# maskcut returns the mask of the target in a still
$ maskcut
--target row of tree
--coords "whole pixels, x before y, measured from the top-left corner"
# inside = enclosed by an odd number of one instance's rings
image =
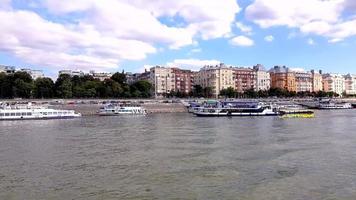
[[[230,87],[229,88],[221,90],[220,92],[220,96],[223,96],[229,98],[263,98],[274,97],[285,98],[298,97],[302,98],[309,97],[319,97],[317,98],[326,97],[337,97],[340,95],[339,94],[332,92],[326,92],[322,91],[314,92],[299,92],[289,91],[285,89],[277,88],[272,88],[268,90],[264,90],[256,91],[252,89],[246,91],[242,93],[239,92]]]
[[[71,75],[61,74],[55,82],[50,78],[39,78],[35,80],[26,72],[17,72],[13,74],[0,73],[0,98],[55,98],[53,97],[62,98],[137,98],[147,98],[151,97],[152,84],[144,80],[136,82],[130,85],[126,83],[126,75],[123,73],[115,73],[111,78],[100,81],[99,79],[95,79],[90,75],[86,75],[82,77],[76,76],[71,77]]]

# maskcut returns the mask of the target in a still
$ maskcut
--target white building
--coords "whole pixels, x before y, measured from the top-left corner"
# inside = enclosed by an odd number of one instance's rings
[[[59,70],[59,75],[66,74],[72,77],[75,76],[83,77],[85,74],[85,73],[79,70],[61,70],[60,72]]]
[[[42,70],[38,70],[26,69],[22,69],[19,71],[26,72],[30,75],[31,75],[32,79],[35,80],[38,78],[43,78],[44,76],[44,74]]]
[[[256,91],[265,90],[269,90],[271,86],[271,80],[270,73],[266,71],[263,65],[259,64],[253,67],[253,68],[256,72]]]
[[[340,95],[342,95],[345,91],[345,79],[342,75],[338,74],[323,74],[323,90],[326,92],[334,92]]]
[[[89,73],[89,75],[93,76],[94,79],[99,79],[100,81],[104,81],[106,79],[112,78],[110,77],[114,74],[113,73],[105,72],[96,72],[92,70]]]
[[[347,95],[356,95],[356,75],[353,75],[349,74],[344,76],[345,80],[345,91]]]

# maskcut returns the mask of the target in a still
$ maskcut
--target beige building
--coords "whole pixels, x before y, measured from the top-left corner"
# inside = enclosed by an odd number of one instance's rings
[[[313,83],[313,92],[316,92],[323,91],[323,86],[322,79],[323,81],[322,77],[322,73],[321,71],[317,72],[314,70],[312,70],[311,73],[312,73]]]
[[[349,74],[344,76],[345,80],[345,93],[348,95],[356,95],[356,75],[353,75]]]
[[[159,66],[157,66],[150,69],[150,81],[152,84],[154,88],[154,93],[156,97],[171,93],[175,88],[175,78],[174,73],[172,68],[168,68]]]
[[[311,72],[297,71],[295,71],[295,76],[296,88],[296,92],[313,92],[313,76]]]
[[[345,90],[345,79],[342,75],[338,74],[323,74],[323,90],[326,92],[334,92],[340,95],[342,95]]]
[[[212,94],[214,97],[218,97],[221,90],[225,89],[230,87],[235,89],[234,71],[232,67],[228,67],[222,63],[220,65],[212,66],[206,66],[201,69],[196,75],[194,80],[194,84],[202,86],[203,88],[210,87],[212,90]]]

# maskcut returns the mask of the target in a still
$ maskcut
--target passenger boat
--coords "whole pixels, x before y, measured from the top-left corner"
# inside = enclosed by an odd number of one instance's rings
[[[329,110],[336,109],[352,109],[352,104],[350,103],[336,103],[330,102],[328,103],[320,103],[317,107],[318,109],[322,109],[326,110],[325,109]]]
[[[17,105],[13,106],[5,105],[0,106],[0,120],[23,120],[44,119],[57,119],[72,118],[81,117],[81,113],[75,113],[75,111],[73,110],[61,110],[53,109],[42,107],[35,107],[30,104],[26,106]]]
[[[222,105],[218,107],[209,107],[211,108],[204,107],[193,113],[197,116],[215,117],[222,116],[275,116],[279,115],[279,113],[278,109],[270,105],[266,105],[259,103],[248,104],[244,103],[243,104],[231,102],[222,102]]]
[[[128,105],[114,105],[110,104],[103,107],[98,111],[98,115],[103,116],[107,116],[126,115],[143,115],[147,114],[146,110],[141,107],[142,106]]]

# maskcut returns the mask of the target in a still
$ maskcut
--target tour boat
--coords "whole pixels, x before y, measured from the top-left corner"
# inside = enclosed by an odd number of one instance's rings
[[[0,120],[21,120],[42,119],[57,119],[72,118],[81,117],[81,113],[75,113],[75,111],[73,110],[61,110],[53,109],[42,107],[35,107],[30,104],[26,106],[17,105],[13,106],[3,105],[0,108]]]
[[[234,103],[228,102],[230,103],[223,102],[221,107],[204,107],[193,113],[197,116],[210,116],[214,117],[223,116],[275,116],[279,115],[279,113],[278,109],[270,105],[266,105],[258,103],[248,104],[235,104],[239,106],[234,106]]]
[[[123,105],[115,105],[109,104],[99,109],[98,114],[101,116],[107,116],[126,115],[143,115],[147,114],[146,110],[141,107],[142,106],[128,105],[129,106]]]
[[[328,109],[328,110],[335,109],[352,109],[352,104],[350,103],[334,103],[330,102],[328,103],[321,103],[316,107],[319,109],[325,109],[323,110]]]

